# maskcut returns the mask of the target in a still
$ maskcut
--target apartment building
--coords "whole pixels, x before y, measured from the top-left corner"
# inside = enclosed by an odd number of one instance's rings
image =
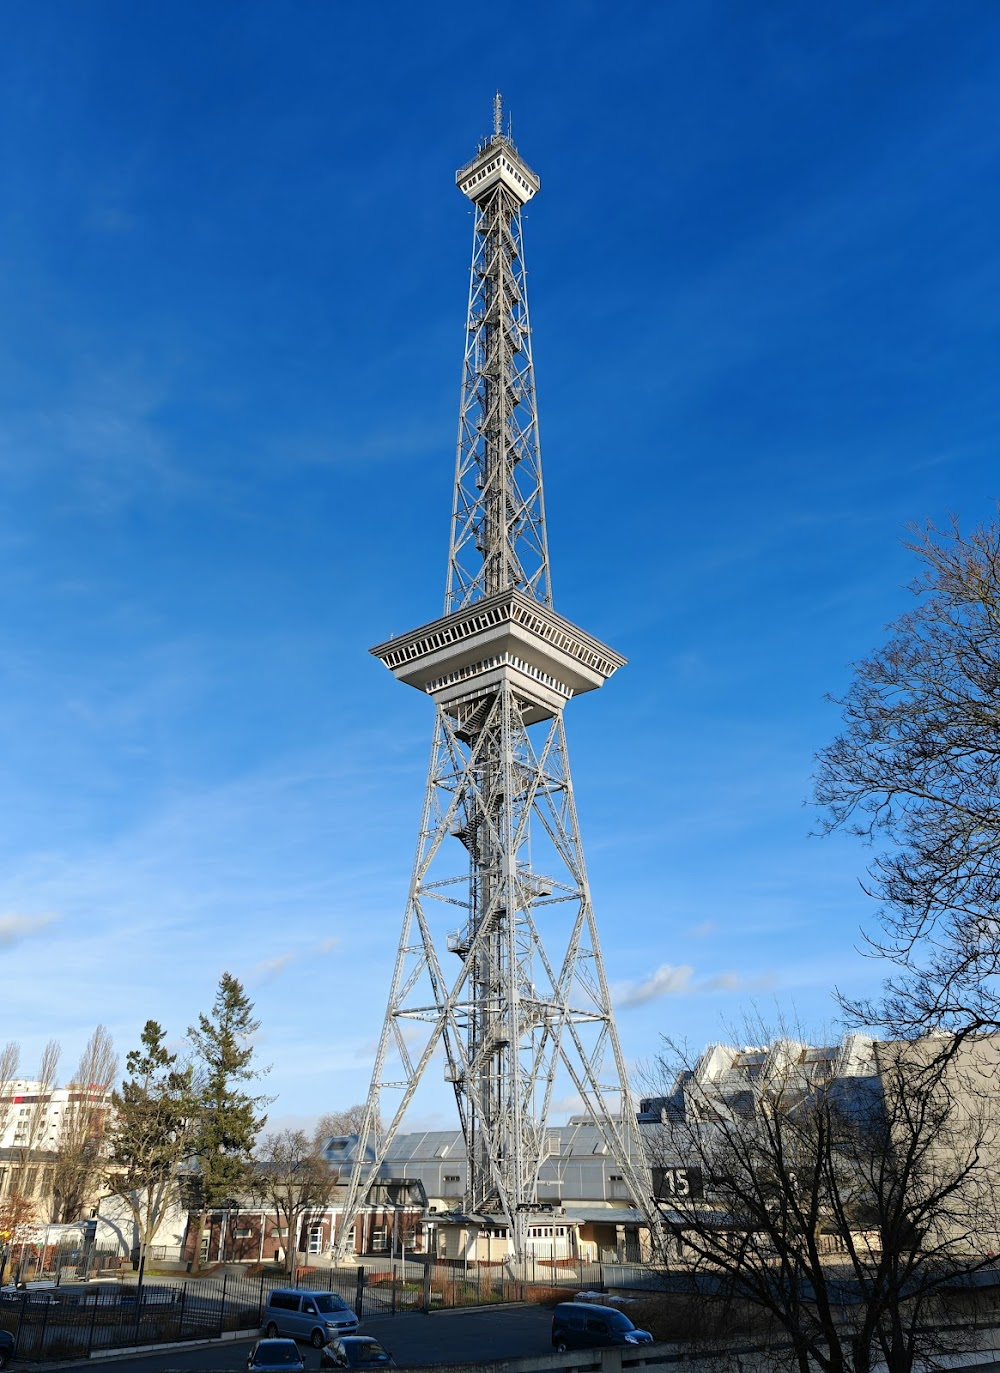
[[[101,1128],[110,1105],[110,1090],[76,1084],[58,1088],[27,1079],[19,1079],[10,1083],[0,1097],[0,1205],[16,1197],[27,1203],[33,1220],[44,1222],[57,1219],[56,1162],[60,1151],[84,1128],[90,1131]]]

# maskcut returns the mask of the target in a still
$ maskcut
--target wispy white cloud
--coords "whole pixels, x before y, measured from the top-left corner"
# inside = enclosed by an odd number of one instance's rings
[[[58,918],[53,914],[44,914],[31,916],[15,913],[0,914],[0,946],[9,946],[35,934],[54,922]]]
[[[646,979],[635,982],[624,982],[617,985],[614,994],[614,1000],[619,1007],[637,1006],[666,996],[682,994],[691,990],[691,980],[695,970],[689,965],[679,965],[663,964]]]
[[[260,961],[247,971],[246,978],[249,983],[258,983],[272,979],[282,972],[296,957],[295,952],[287,951]]]
[[[613,990],[614,1003],[620,1008],[636,1007],[664,997],[711,992],[754,991],[765,990],[774,983],[771,976],[748,980],[731,971],[724,971],[705,978],[695,979],[695,969],[690,965],[663,964],[648,977],[638,981],[618,983]]]

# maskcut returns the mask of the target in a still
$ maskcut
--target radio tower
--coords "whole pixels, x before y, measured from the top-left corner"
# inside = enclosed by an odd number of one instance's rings
[[[562,716],[569,699],[602,685],[626,660],[552,610],[534,379],[522,244],[522,209],[541,185],[505,132],[499,93],[494,104],[494,130],[455,179],[476,210],[448,572],[444,616],[371,650],[401,680],[434,698],[436,722],[418,844],[390,993],[338,1243],[338,1255],[425,1071],[437,1058],[454,1090],[467,1153],[465,1210],[505,1218],[515,1256],[522,1258],[541,1166],[549,1155],[547,1124],[556,1088],[576,1094],[576,1108],[595,1121],[658,1245],[658,1222],[616,1032],[580,840]]]

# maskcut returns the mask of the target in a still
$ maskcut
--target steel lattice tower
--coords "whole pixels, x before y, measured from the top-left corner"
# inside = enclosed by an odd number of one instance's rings
[[[524,1255],[526,1225],[537,1206],[538,1174],[550,1151],[547,1123],[557,1080],[571,1084],[585,1113],[593,1118],[658,1244],[658,1223],[617,1037],[580,840],[562,714],[568,699],[602,685],[626,660],[557,614],[552,609],[534,379],[522,243],[521,209],[541,185],[502,128],[498,95],[492,134],[455,179],[476,210],[447,585],[443,617],[371,650],[399,678],[435,699],[436,722],[418,844],[386,1014],[338,1242],[338,1253],[397,1132],[422,1075],[436,1056],[453,1086],[467,1150],[465,1210],[505,1217],[516,1256]]]

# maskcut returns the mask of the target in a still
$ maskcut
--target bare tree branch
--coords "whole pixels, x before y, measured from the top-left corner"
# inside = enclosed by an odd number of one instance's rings
[[[887,1025],[895,1034],[910,1035],[934,1027],[1000,1028],[1000,770],[1000,526],[995,522],[963,535],[954,519],[948,529],[914,529],[908,546],[923,566],[911,589],[919,603],[890,626],[888,642],[872,656],[855,664],[853,684],[840,701],[844,729],[818,756],[814,796],[825,812],[824,831],[842,828],[881,848],[869,869],[868,893],[880,903],[881,934],[866,936],[873,953],[891,960],[897,969],[876,1005],[847,1005],[858,1020]]]

